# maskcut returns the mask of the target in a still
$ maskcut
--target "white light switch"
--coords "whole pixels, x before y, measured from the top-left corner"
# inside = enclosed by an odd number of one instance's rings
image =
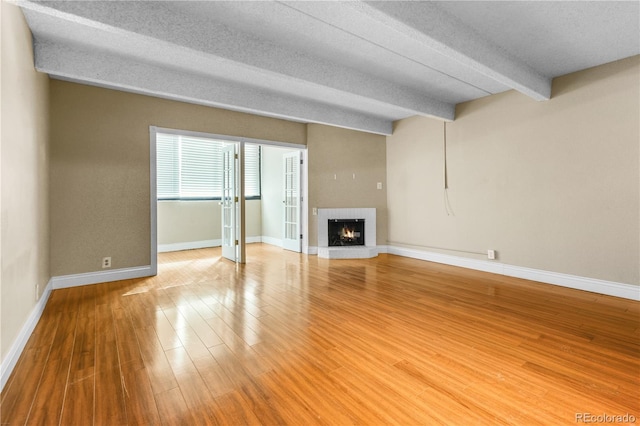
[[[377,189],[380,190],[384,187],[383,186],[382,182],[378,182],[377,185]]]

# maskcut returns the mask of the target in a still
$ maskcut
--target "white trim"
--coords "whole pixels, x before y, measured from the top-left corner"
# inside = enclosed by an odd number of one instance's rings
[[[387,253],[397,255],[472,269],[514,277],[586,291],[640,301],[640,287],[634,285],[614,282],[560,273],[510,265],[498,262],[472,259],[395,246],[389,244]]]
[[[268,244],[282,248],[283,247],[283,243],[282,239],[266,236],[262,236],[261,238],[261,242],[267,244]]]
[[[318,257],[329,259],[360,259],[373,258],[378,256],[378,251],[376,247],[358,246],[347,246],[343,247],[318,247]]]
[[[52,280],[49,280],[40,298],[32,310],[30,314],[6,355],[0,367],[0,391],[3,390],[25,347],[43,312],[53,287]]]
[[[308,212],[309,214],[308,205],[308,181],[309,183],[308,174],[308,152],[305,148],[301,150],[302,167],[300,168],[301,190],[301,231],[302,235],[301,248],[302,252],[308,251],[309,237],[309,219]]]
[[[69,275],[52,277],[51,281],[53,289],[57,289],[102,283],[121,280],[139,278],[153,276],[151,265],[138,267],[126,268],[111,270]]]
[[[214,239],[212,240],[205,240],[174,243],[162,244],[158,245],[158,252],[170,252],[206,248],[219,247],[223,244],[221,239]],[[246,237],[246,244],[254,243],[258,243],[263,242],[263,239],[268,237],[256,236],[251,237]]]
[[[157,257],[158,252],[157,235],[157,165],[156,134],[158,129],[154,126],[150,126],[149,132],[150,134],[150,203],[150,275],[154,276],[157,275]]]
[[[377,245],[377,249],[379,254],[385,254],[389,253],[389,246],[385,245]]]
[[[487,272],[501,274],[503,269],[501,263],[466,258],[427,251],[389,245],[388,248],[388,254],[396,255],[445,264]]]
[[[164,244],[158,244],[158,252],[169,252],[187,250],[197,249],[204,248],[217,247],[221,246],[222,240],[220,239],[215,239],[211,240],[205,240],[185,242]]]
[[[633,300],[640,301],[640,287],[634,285],[603,280],[553,272],[509,265],[505,264],[503,274],[509,276],[527,279],[565,287],[629,299]]]
[[[306,150],[307,146],[302,144],[290,143],[271,140],[253,138],[227,135],[216,134],[186,130],[166,128],[151,126],[155,131],[161,133],[204,138],[235,142],[242,142],[252,144],[277,146],[287,148]]]
[[[319,247],[315,246],[306,246],[308,247],[303,247],[303,253],[309,255],[317,255],[319,250]],[[378,254],[385,254],[389,253],[389,246],[385,245],[377,245],[376,247]]]

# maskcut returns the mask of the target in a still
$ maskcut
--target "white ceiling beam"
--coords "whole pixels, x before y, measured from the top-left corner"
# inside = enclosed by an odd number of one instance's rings
[[[455,17],[442,10],[433,2],[428,1],[408,2],[383,1],[379,2],[369,2],[355,1],[345,2],[346,6],[372,18],[389,28],[420,42],[423,46],[458,62],[475,71],[483,74],[536,100],[549,100],[551,92],[551,78],[545,77],[523,62],[509,55],[487,41],[478,33],[468,27]]]
[[[160,3],[140,2],[129,2],[115,5],[111,2],[55,2],[42,4],[30,1],[21,1],[20,6],[40,13],[126,38],[128,50],[140,45],[142,50],[152,42],[161,47],[165,53],[155,58],[155,62],[173,65],[177,63],[171,53],[197,55],[216,61],[219,69],[211,71],[219,74],[229,67],[226,78],[250,84],[259,84],[260,79],[251,79],[249,75],[259,73],[278,86],[273,88],[286,91],[292,87],[300,88],[296,93],[300,98],[309,97],[314,98],[320,89],[328,93],[328,98],[338,99],[344,94],[343,107],[349,108],[349,101],[359,98],[369,103],[379,103],[383,109],[396,108],[404,113],[431,116],[453,121],[455,113],[455,105],[433,99],[418,91],[328,61],[324,61],[302,52],[297,52],[244,33],[239,32],[224,25],[189,16],[180,16]],[[201,69],[200,74],[206,74],[208,69]],[[49,28],[55,37],[56,28]],[[244,72],[248,78],[242,78]],[[138,52],[141,56],[146,52]],[[237,71],[242,68],[246,71]]]
[[[164,98],[272,117],[304,122],[313,122],[384,135],[392,135],[393,125],[391,121],[334,106],[283,95],[258,88],[253,88],[232,82],[226,82],[153,65],[128,59],[102,51],[98,52],[51,41],[35,41],[36,69],[57,78]]]
[[[447,13],[430,1],[380,1],[368,2],[358,1],[326,2],[282,1],[285,5],[353,35],[369,41],[452,77],[475,85],[480,88],[495,93],[496,87],[486,83],[488,77],[500,86],[514,89],[537,100],[549,100],[551,91],[551,79],[540,74],[526,64],[496,47],[455,17]]]

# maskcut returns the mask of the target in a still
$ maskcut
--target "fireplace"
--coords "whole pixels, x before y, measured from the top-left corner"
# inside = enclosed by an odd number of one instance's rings
[[[318,229],[317,236],[318,244],[317,251],[318,257],[329,259],[357,259],[372,258],[378,256],[376,225],[376,208],[317,208],[317,225]],[[338,228],[332,231],[332,227]]]
[[[328,231],[328,246],[334,247],[339,246],[365,246],[365,219],[328,219],[327,225]]]

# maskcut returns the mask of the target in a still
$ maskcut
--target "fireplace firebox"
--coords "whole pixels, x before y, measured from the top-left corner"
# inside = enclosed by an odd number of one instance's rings
[[[328,246],[365,246],[365,219],[328,219]]]

